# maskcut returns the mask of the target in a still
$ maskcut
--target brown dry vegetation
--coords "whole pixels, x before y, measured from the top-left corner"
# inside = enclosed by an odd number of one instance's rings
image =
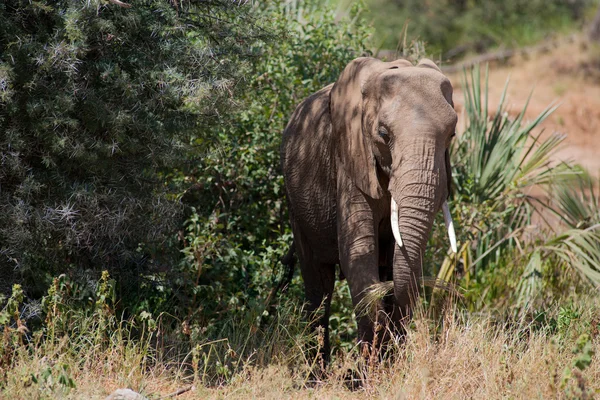
[[[308,382],[302,355],[294,345],[275,357],[269,364],[261,368],[246,365],[226,386],[203,387],[200,376],[193,389],[177,397],[181,399],[231,398],[290,399],[419,399],[589,398],[600,391],[600,364],[594,361],[581,372],[573,366],[576,359],[600,350],[600,337],[594,327],[600,315],[594,312],[600,303],[591,298],[577,321],[559,321],[555,331],[537,330],[534,324],[517,327],[497,326],[487,317],[466,316],[456,310],[449,311],[441,322],[435,323],[422,312],[414,319],[404,345],[394,347],[395,360],[364,367],[358,366],[355,358],[341,353],[334,362],[328,379],[318,384]],[[141,392],[150,398],[162,398],[194,383],[180,379],[181,367],[160,363],[145,370],[138,349],[115,346],[110,354],[80,354],[84,360],[81,370],[69,371],[77,386],[69,393],[49,387],[45,393],[29,386],[31,371],[44,370],[47,357],[23,356],[9,375],[8,384],[2,398],[52,398],[101,399],[117,387],[129,387]],[[361,369],[366,376],[363,387],[351,392],[344,381],[350,368]],[[590,344],[587,350],[574,350],[583,337]],[[65,356],[62,362],[72,365],[79,363]],[[68,343],[64,340],[54,349],[59,352]],[[566,375],[567,371],[573,372],[569,379]],[[260,356],[261,349],[256,349],[256,355]],[[42,353],[53,357],[47,350]]]
[[[439,399],[568,398],[564,391],[574,390],[574,384],[591,393],[599,389],[600,366],[595,365],[578,377],[562,385],[563,369],[572,363],[575,356],[571,350],[572,344],[558,343],[544,333],[522,332],[522,336],[506,330],[494,327],[485,321],[458,322],[449,319],[439,334],[435,336],[426,320],[417,319],[398,360],[371,370],[363,388],[356,391],[349,391],[340,378],[348,366],[339,364],[333,374],[338,376],[314,388],[298,386],[299,379],[290,373],[285,366],[272,366],[263,370],[249,370],[246,378],[237,384],[224,388],[199,391],[200,397],[229,398],[265,398],[269,399],[286,398],[355,399],[365,398],[384,399]],[[594,340],[594,351],[600,350],[600,341]]]

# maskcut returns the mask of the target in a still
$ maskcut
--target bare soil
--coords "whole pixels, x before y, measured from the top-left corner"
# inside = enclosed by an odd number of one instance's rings
[[[560,42],[552,49],[531,54],[517,56],[504,63],[489,64],[489,112],[494,114],[507,79],[510,79],[507,100],[510,114],[517,115],[524,107],[530,94],[532,93],[525,119],[532,120],[550,104],[556,102],[561,105],[542,125],[545,133],[558,132],[566,134],[565,146],[557,153],[557,160],[573,162],[587,168],[592,175],[600,177],[600,47],[591,45],[583,39],[571,37]],[[449,75],[455,89],[454,99],[457,111],[462,112],[464,102],[461,84],[462,72]]]

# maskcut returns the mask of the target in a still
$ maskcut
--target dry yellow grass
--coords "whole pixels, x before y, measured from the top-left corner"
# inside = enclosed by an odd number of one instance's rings
[[[187,398],[253,398],[276,399],[288,398],[325,399],[463,399],[467,398],[484,399],[530,399],[569,398],[568,393],[575,394],[580,393],[576,386],[583,384],[585,390],[595,394],[600,387],[600,365],[594,361],[583,373],[578,383],[574,378],[562,385],[563,370],[573,362],[572,341],[561,344],[544,333],[531,333],[522,338],[511,335],[484,322],[461,324],[450,322],[439,336],[438,340],[433,340],[426,323],[416,320],[416,329],[409,334],[400,358],[391,365],[382,365],[371,371],[362,389],[349,391],[340,378],[345,370],[344,365],[338,365],[331,379],[315,387],[308,388],[299,383],[285,366],[272,366],[265,369],[247,371],[245,378],[229,386],[216,389],[201,389]],[[599,340],[593,340],[593,347],[596,353],[600,350]]]
[[[597,334],[598,320],[592,321],[597,304],[594,300],[573,326],[550,330],[504,328],[491,324],[488,319],[461,316],[455,312],[449,313],[443,322],[436,324],[423,316],[416,317],[403,345],[397,347],[395,361],[386,361],[363,368],[367,376],[361,388],[351,391],[344,382],[348,369],[357,367],[356,359],[346,354],[333,360],[328,378],[319,384],[308,383],[297,347],[291,344],[288,354],[279,354],[265,367],[256,367],[249,362],[225,384],[217,387],[205,387],[198,381],[193,389],[176,399],[365,399],[506,399],[586,398],[581,393],[592,395],[600,392],[600,363],[593,357],[590,365],[582,373],[562,382],[565,368],[580,371],[572,367],[574,361],[582,352],[573,352],[577,338],[587,333],[591,348],[597,355],[600,350],[600,338]],[[161,364],[147,369],[142,366],[142,351],[127,347],[113,348],[109,354],[81,354],[85,359],[80,370],[68,369],[76,387],[67,392],[57,381],[58,373],[53,374],[54,381],[41,385],[31,381],[31,376],[49,368],[57,371],[60,364],[70,365],[75,360],[60,356],[61,346],[56,346],[56,352],[38,356],[22,352],[13,369],[8,372],[8,383],[1,394],[1,398],[24,399],[52,398],[101,399],[116,388],[129,387],[153,399],[162,398],[182,387],[191,385],[189,373],[183,380],[182,369]]]

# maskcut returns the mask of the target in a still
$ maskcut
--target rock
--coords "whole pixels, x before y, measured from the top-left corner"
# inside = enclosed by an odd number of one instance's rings
[[[147,398],[136,392],[130,389],[117,389],[105,398],[105,400],[148,400]]]

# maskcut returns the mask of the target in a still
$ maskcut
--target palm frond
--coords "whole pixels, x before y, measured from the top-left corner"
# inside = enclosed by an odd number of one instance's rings
[[[600,224],[596,224],[584,229],[571,229],[566,231],[544,244],[541,248],[556,256],[567,265],[576,268],[581,275],[597,287],[600,287]]]
[[[543,264],[542,252],[537,248],[531,255],[527,264],[519,280],[517,288],[517,299],[515,309],[519,315],[520,314],[532,305],[542,289],[542,262]]]
[[[550,182],[554,175],[564,173],[562,169],[553,165],[550,161],[564,140],[564,135],[554,134],[543,140],[540,139],[541,134],[534,138],[533,133],[547,117],[555,111],[558,105],[551,104],[529,123],[524,125],[524,118],[529,102],[529,98],[520,113],[513,119],[509,118],[505,101],[509,80],[505,84],[495,115],[488,117],[488,77],[487,66],[484,79],[485,85],[482,94],[480,70],[476,65],[471,71],[468,80],[466,70],[463,75],[463,84],[465,95],[465,108],[467,119],[467,127],[454,150],[456,156],[454,161],[459,165],[463,164],[474,184],[471,195],[476,198],[472,199],[480,202],[497,199],[508,191]]]
[[[584,229],[592,225],[600,222],[600,206],[598,201],[598,197],[595,192],[594,181],[585,171],[580,168],[573,169],[575,175],[572,179],[563,182],[559,182],[549,189],[549,197],[553,200],[549,205],[550,209],[570,228],[579,228]]]

